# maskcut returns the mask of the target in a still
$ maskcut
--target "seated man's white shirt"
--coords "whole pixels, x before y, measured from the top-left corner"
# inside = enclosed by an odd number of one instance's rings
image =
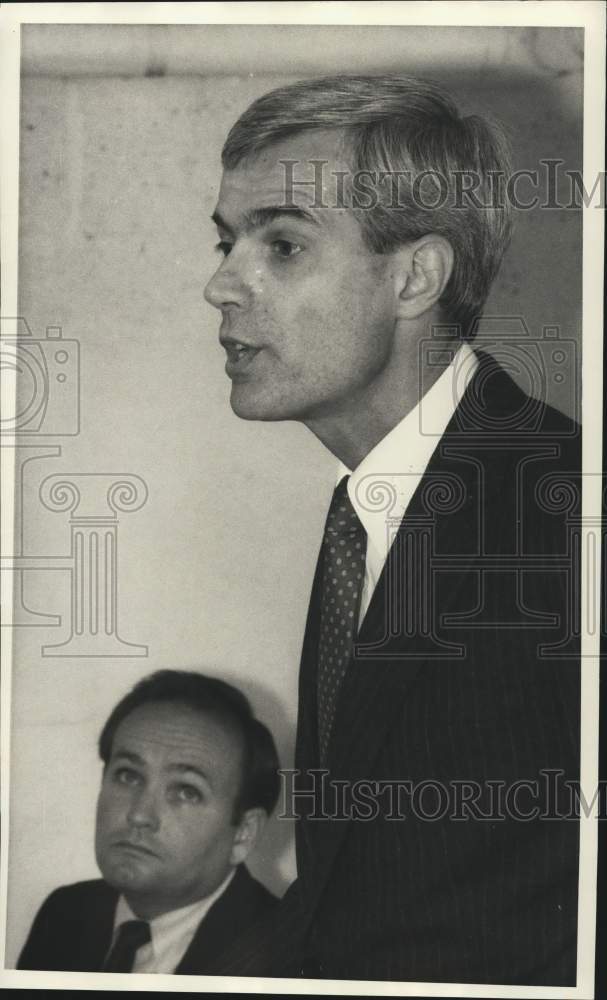
[[[465,342],[458,350],[452,361],[414,408],[382,439],[352,472],[341,462],[338,469],[337,482],[348,474],[348,496],[367,534],[365,574],[359,617],[359,627],[363,620],[384,565],[396,531],[423,476],[430,460],[478,365],[478,359],[470,346]]]
[[[159,973],[170,974],[175,971],[191,942],[199,925],[213,904],[226,891],[236,871],[232,871],[223,883],[210,895],[194,903],[161,915],[149,921],[152,940],[137,950],[132,973]],[[119,926],[126,921],[140,919],[134,914],[125,898],[121,896],[118,902],[114,922],[114,941]]]

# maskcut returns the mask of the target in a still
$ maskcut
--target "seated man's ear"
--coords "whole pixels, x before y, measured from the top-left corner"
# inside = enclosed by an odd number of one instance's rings
[[[244,813],[237,826],[231,853],[231,864],[237,865],[243,862],[254,848],[260,837],[268,818],[266,811],[261,808],[251,808]]]
[[[398,282],[397,319],[414,320],[428,311],[437,303],[444,291],[453,270],[454,256],[451,244],[444,237],[431,233],[405,245],[395,253],[396,259]]]

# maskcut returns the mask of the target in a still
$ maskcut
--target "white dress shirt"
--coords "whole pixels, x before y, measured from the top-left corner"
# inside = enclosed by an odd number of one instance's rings
[[[367,534],[365,573],[358,625],[363,621],[398,526],[402,519],[433,454],[478,365],[478,359],[470,346],[465,342],[458,350],[452,361],[414,408],[382,439],[352,472],[341,462],[338,469],[337,482],[348,474],[348,496]]]
[[[174,972],[190,944],[199,925],[215,901],[224,893],[235,874],[235,869],[212,894],[199,901],[161,915],[149,921],[150,925],[151,940],[137,950],[132,973],[159,973],[170,974]],[[126,921],[140,919],[132,911],[124,896],[120,896],[115,913],[113,943],[119,926]]]

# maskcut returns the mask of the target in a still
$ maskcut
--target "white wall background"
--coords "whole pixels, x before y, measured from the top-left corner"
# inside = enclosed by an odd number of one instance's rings
[[[581,33],[561,30],[261,27],[170,28],[31,26],[23,34],[19,311],[39,338],[50,324],[81,343],[82,428],[78,437],[57,439],[63,454],[27,465],[23,509],[24,548],[31,554],[69,553],[68,515],[46,511],[37,497],[40,481],[53,472],[131,472],[144,478],[150,493],[142,510],[120,516],[119,608],[121,637],[150,647],[147,659],[69,659],[41,656],[41,644],[63,641],[69,596],[69,575],[51,570],[27,574],[26,600],[33,609],[64,616],[63,626],[16,629],[13,680],[8,936],[7,965],[12,965],[42,897],[59,884],[97,876],[92,847],[94,807],[100,772],[94,741],[114,702],[141,676],[161,667],[199,668],[241,685],[275,733],[284,765],[290,764],[296,719],[298,660],[311,579],[333,474],[333,461],[304,429],[294,424],[265,425],[240,422],[229,409],[223,354],[217,343],[217,314],[202,300],[203,285],[215,266],[211,214],[218,190],[220,148],[228,127],[253,98],[292,77],[318,72],[385,69],[427,74],[450,88],[470,112],[488,110],[508,125],[520,167],[535,168],[540,157],[559,157],[569,169],[580,167]],[[576,211],[520,213],[517,235],[489,304],[489,312],[522,314],[535,335],[543,325],[560,325],[564,337],[578,338],[581,303],[581,219]],[[251,867],[276,891],[283,889],[294,873],[290,828],[274,822]],[[567,409],[567,396],[551,399]]]

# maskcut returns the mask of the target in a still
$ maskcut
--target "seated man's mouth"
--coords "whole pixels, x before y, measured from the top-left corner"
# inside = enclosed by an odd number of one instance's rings
[[[122,840],[114,842],[113,847],[136,854],[140,854],[148,856],[157,857],[156,853],[150,848],[145,845],[126,840]]]

